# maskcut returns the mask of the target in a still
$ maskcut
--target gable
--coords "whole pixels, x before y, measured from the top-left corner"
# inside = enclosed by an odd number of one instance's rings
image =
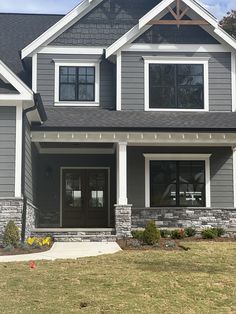
[[[80,20],[59,36],[48,45],[73,46],[106,46],[110,45],[138,23],[139,19],[162,0],[105,0]]]
[[[8,82],[2,79],[1,80],[1,75],[0,77],[0,94],[19,94],[19,92]]]

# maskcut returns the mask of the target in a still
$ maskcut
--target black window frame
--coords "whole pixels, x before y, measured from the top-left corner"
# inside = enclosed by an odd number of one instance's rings
[[[174,63],[149,63],[148,71],[149,81],[149,103],[148,105],[151,110],[156,109],[163,110],[167,109],[168,110],[204,110],[205,108],[205,68],[203,63],[176,63],[172,62]],[[154,66],[165,66],[163,65],[175,67],[174,68],[174,84],[172,85],[157,85],[153,87],[152,84],[152,79],[151,75],[152,75],[151,67]],[[193,87],[197,86],[201,88],[202,96],[201,103],[199,103],[199,107],[194,107],[192,108],[185,105],[180,105],[180,98],[179,94],[181,88]],[[179,84],[179,82],[180,76],[184,76],[179,74],[179,67],[184,65],[187,66],[201,66],[202,68],[202,74],[200,75],[196,75],[192,74],[190,75],[186,75],[186,77],[201,77],[202,79],[202,84],[196,85],[183,85]],[[164,106],[160,106],[154,104],[156,103],[151,103],[151,99],[152,91],[155,88],[167,88],[169,87],[174,89],[174,105]]]
[[[82,65],[78,66],[60,66],[59,69],[59,101],[62,102],[77,102],[81,103],[86,102],[91,102],[91,103],[96,101],[96,94],[95,96],[96,90],[96,66],[85,66]],[[79,72],[80,68],[86,68],[86,72],[88,68],[92,68],[94,71],[94,76],[93,74],[94,79],[94,83],[90,83],[86,82],[86,83],[79,82],[80,73]],[[73,99],[67,100],[69,99],[62,99],[61,94],[61,85],[71,85],[75,86],[75,99],[71,100]],[[62,82],[61,76],[61,72],[63,68],[74,68],[75,70],[75,76],[76,78],[74,83],[66,82]],[[80,99],[79,94],[79,87],[81,86],[93,86],[93,97],[91,98],[84,99]],[[87,72],[85,75],[82,75],[86,77],[86,81],[87,79],[87,77],[93,75],[88,75]]]
[[[149,203],[150,208],[174,208],[191,207],[195,208],[206,207],[206,193],[207,195],[206,186],[206,161],[204,160],[150,160],[149,165],[149,195],[150,205]],[[153,205],[152,207],[152,173],[151,169],[152,165],[152,162],[169,162],[176,163],[176,204],[174,205]],[[204,187],[204,192],[202,198],[203,198],[202,205],[192,205],[191,203],[191,206],[187,205],[181,205],[180,202],[180,184],[181,186],[180,179],[180,164],[185,162],[202,162],[204,165],[203,170],[204,168],[204,179],[203,183],[199,183],[197,184],[202,184]],[[171,181],[170,184],[174,184]]]

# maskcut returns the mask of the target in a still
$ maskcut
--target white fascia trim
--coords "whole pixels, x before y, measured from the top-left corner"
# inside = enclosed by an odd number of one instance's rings
[[[18,105],[20,106],[16,106],[16,134],[15,153],[15,197],[21,197],[21,196],[22,188],[21,190],[22,178],[22,124],[23,124],[22,120],[23,110],[22,105]]]
[[[236,110],[236,53],[233,53],[232,51],[231,56],[231,68],[232,80],[231,78],[232,84],[232,112],[235,112]]]
[[[230,50],[220,44],[205,44],[201,45],[193,44],[130,44],[125,47],[122,51],[141,52],[193,52],[203,53],[222,52],[230,52]]]
[[[63,59],[65,60],[54,60],[55,64],[55,84],[54,88],[55,92],[54,99],[54,105],[57,106],[87,106],[85,107],[92,106],[99,106],[100,96],[100,60],[96,59],[97,60],[67,60]],[[76,102],[60,101],[59,98],[59,71],[61,66],[75,66],[77,67],[82,66],[95,67],[95,101],[93,102]]]
[[[38,52],[38,53],[43,54],[73,54],[80,55],[78,54],[93,55],[102,55],[104,52],[105,47],[83,47],[77,46],[79,47],[61,46],[49,46],[45,47],[42,47]]]
[[[206,206],[207,208],[211,206],[211,197],[210,176],[210,160],[211,154],[144,154],[145,160],[145,207],[150,207],[150,161],[161,160],[193,160],[201,160],[205,161],[205,172],[206,184],[205,188],[206,194]]]
[[[93,9],[104,0],[84,0],[64,17],[46,31],[40,36],[23,49],[21,54],[23,59],[28,56],[41,46],[45,45],[71,26]]]
[[[0,72],[3,77],[21,94],[19,95],[1,95],[1,97],[5,97],[5,99],[12,99],[31,100],[33,99],[33,93],[31,89],[13,72],[12,72],[10,68],[8,68],[0,59]]]
[[[37,93],[37,53],[33,55],[32,58],[32,90],[35,92],[33,93]]]
[[[190,112],[196,112],[209,111],[209,58],[203,57],[167,57],[147,56],[143,56],[144,62],[144,105],[145,111],[175,111],[179,112],[183,111]],[[204,109],[167,109],[149,108],[149,64],[202,64],[204,67]]]
[[[121,101],[122,85],[122,81],[121,83],[122,77],[122,55],[120,51],[118,51],[117,54],[117,60],[116,65],[117,69],[116,74],[116,85],[117,83],[116,90],[116,110],[119,111],[121,110]]]
[[[236,209],[236,147],[232,147],[233,155],[233,183],[234,199],[234,206]]]

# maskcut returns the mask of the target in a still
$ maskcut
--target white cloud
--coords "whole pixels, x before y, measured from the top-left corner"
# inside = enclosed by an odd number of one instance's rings
[[[232,10],[232,9],[236,10],[236,1],[234,0],[196,0],[205,7],[209,11],[219,19],[221,19],[227,12]]]

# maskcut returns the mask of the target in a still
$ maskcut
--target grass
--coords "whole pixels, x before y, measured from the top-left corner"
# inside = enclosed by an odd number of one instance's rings
[[[219,314],[236,313],[236,243],[219,243],[209,242],[189,243],[190,251],[126,251],[111,255],[68,261],[48,262],[44,261],[38,262],[35,270],[30,269],[28,263],[20,263],[0,264],[1,279],[0,284],[0,303],[1,313],[27,314],[38,313],[120,313],[202,313],[215,313]]]

